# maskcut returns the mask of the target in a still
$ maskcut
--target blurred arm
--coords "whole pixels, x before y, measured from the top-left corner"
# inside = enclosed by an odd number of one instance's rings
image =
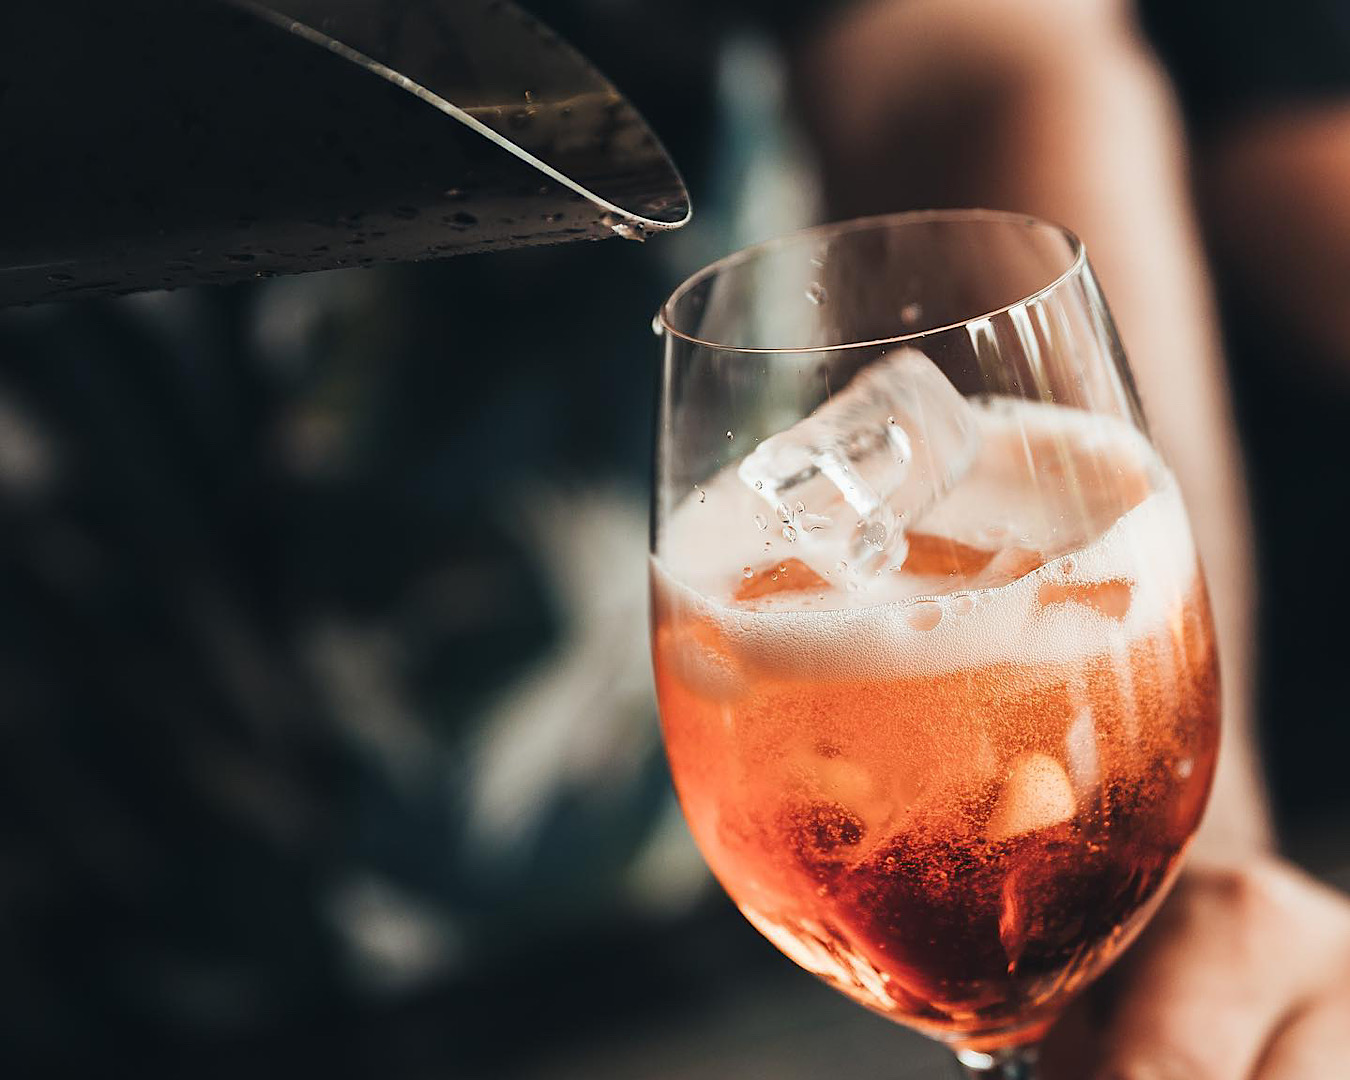
[[[1350,375],[1350,198],[1350,102],[1287,105],[1232,123],[1208,145],[1197,161],[1206,218],[1212,237],[1242,277],[1248,294],[1266,304],[1282,325],[1302,336],[1329,368],[1344,381]]]
[[[1153,431],[1182,485],[1206,569],[1218,626],[1224,686],[1225,740],[1215,792],[1199,843],[1214,850],[1268,846],[1271,837],[1252,736],[1253,563],[1240,454],[1228,400],[1213,307],[1187,189],[1184,148],[1171,89],[1136,33],[1123,6],[1110,0],[873,0],[812,39],[798,60],[796,92],[818,143],[831,212],[838,215],[932,206],[983,206],[1024,211],[1069,225],[1084,239],[1124,338]]]

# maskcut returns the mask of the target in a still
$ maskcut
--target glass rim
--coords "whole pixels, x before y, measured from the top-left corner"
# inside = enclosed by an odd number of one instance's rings
[[[1082,271],[1086,263],[1085,244],[1073,231],[1057,223],[1019,212],[978,208],[902,211],[854,218],[812,226],[765,240],[728,254],[693,273],[674,290],[660,308],[657,318],[661,331],[690,344],[722,352],[753,355],[802,355],[898,345],[947,332],[975,322],[992,318],[1028,304],[1048,294]],[[1067,267],[1051,281],[1014,301],[946,324],[885,337],[832,344],[777,348],[732,345],[706,340],[674,327],[671,308],[694,288],[713,276],[772,251],[813,239],[928,222],[978,222],[983,221],[1055,230],[1068,242],[1072,256]]]

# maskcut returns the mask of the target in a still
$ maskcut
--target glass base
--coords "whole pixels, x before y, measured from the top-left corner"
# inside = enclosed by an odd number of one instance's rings
[[[1053,1024],[1056,1017],[1052,1016],[1001,1028],[987,1029],[976,1034],[943,1033],[935,1036],[956,1051],[975,1051],[993,1055],[1018,1048],[1035,1045],[1042,1040]]]
[[[990,1080],[1035,1080],[1037,1073],[1036,1067],[1038,1054],[1035,1045],[994,1051],[985,1051],[963,1048],[956,1051],[956,1056],[969,1077]]]

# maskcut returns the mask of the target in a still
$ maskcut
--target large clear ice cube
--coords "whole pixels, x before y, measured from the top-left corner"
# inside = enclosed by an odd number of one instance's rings
[[[842,559],[860,570],[903,563],[906,552],[905,532],[968,471],[979,449],[980,433],[973,409],[930,359],[915,348],[891,349],[859,372],[846,386],[799,423],[763,441],[738,467],[739,478],[769,504],[786,539],[798,542],[799,557],[819,573],[830,572]]]

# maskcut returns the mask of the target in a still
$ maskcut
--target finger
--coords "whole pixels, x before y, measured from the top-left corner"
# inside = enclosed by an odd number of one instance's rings
[[[1272,1034],[1282,1023],[1291,1002],[1304,999],[1326,980],[1326,958],[1318,953],[1317,936],[1289,934],[1290,914],[1318,906],[1322,898],[1307,896],[1308,883],[1292,873],[1255,868],[1245,872],[1217,871],[1193,874],[1181,901],[1165,910],[1156,931],[1122,972],[1127,984],[1106,1030],[1099,1077],[1119,1080],[1247,1080],[1252,1075]]]
[[[1136,986],[1136,993],[1123,1002],[1103,1041],[1101,1063],[1096,1075],[1102,1080],[1249,1080],[1270,1030],[1279,1022],[1279,1001],[1237,980],[1224,980],[1212,960],[1200,959],[1189,971],[1168,965],[1152,972]]]
[[[1350,1069],[1350,985],[1296,1013],[1276,1034],[1266,1050],[1256,1074],[1256,1080],[1320,1080],[1345,1075]]]

